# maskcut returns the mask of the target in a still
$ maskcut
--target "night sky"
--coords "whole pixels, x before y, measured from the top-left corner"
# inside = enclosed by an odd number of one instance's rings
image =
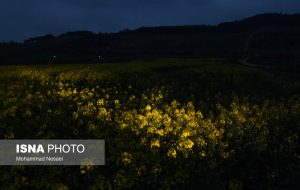
[[[47,34],[60,34],[68,31],[83,30],[87,30],[97,32],[116,32],[127,28],[131,29],[143,26],[185,25],[198,24],[217,24],[221,22],[240,19],[262,13],[300,13],[300,0],[46,0],[0,0],[0,21],[1,25],[0,36],[0,41],[22,41],[27,38]]]

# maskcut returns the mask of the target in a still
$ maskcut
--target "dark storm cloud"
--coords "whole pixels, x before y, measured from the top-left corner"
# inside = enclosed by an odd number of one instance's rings
[[[295,0],[203,0],[53,0],[49,1],[43,0],[0,0],[0,22],[1,26],[0,37],[0,41],[17,40],[22,40],[29,37],[51,33],[56,34],[72,30],[86,30],[108,32],[121,30],[127,28],[135,28],[141,26],[170,25],[207,24],[216,24],[223,21],[234,20],[260,13],[271,12],[295,13],[300,11],[300,2]]]

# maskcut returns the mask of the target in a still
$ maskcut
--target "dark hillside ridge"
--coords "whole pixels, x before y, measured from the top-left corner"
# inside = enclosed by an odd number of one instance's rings
[[[144,27],[133,30],[124,30],[117,33],[95,33],[87,31],[83,31],[69,32],[58,36],[48,35],[31,38],[21,43],[0,43],[0,64],[34,64],[69,63],[93,63],[117,61],[123,61],[137,59],[160,58],[168,57],[191,58],[225,58],[238,60],[246,57],[253,62],[261,64],[265,63],[279,65],[283,67],[298,67],[300,58],[300,14],[287,15],[285,14],[263,14],[237,21],[222,23],[215,26],[204,25],[184,26],[176,26]]]

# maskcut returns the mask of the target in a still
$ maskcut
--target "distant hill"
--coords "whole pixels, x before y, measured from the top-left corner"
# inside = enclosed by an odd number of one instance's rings
[[[28,39],[21,43],[0,43],[0,64],[38,64],[61,63],[91,63],[139,59],[170,57],[225,58],[238,60],[245,57],[253,62],[261,64],[273,64],[283,66],[281,67],[299,66],[300,54],[300,14],[287,15],[285,14],[263,14],[237,21],[222,23],[215,26],[204,25],[186,26],[176,26],[144,27],[133,30],[124,30],[117,33],[95,33],[87,31],[81,31],[69,32],[58,36],[48,35]]]

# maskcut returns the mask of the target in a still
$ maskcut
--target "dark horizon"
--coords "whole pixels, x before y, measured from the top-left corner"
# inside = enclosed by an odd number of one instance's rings
[[[234,0],[190,0],[182,2],[178,0],[172,1],[168,0],[162,2],[157,0],[143,1],[131,0],[124,2],[119,0],[107,1],[101,1],[89,0],[84,2],[76,0],[75,1],[65,0],[46,2],[31,0],[24,2],[19,0],[13,1],[8,1],[0,0],[0,9],[1,13],[0,18],[1,25],[0,42],[8,42],[10,41],[21,42],[26,39],[37,36],[42,36],[48,34],[58,35],[70,31],[87,31],[107,33],[116,32],[126,29],[133,29],[141,27],[168,26],[195,25],[216,25],[220,23],[238,20],[260,14],[269,13],[274,13],[291,14],[300,13],[300,2],[296,2],[292,0],[283,1],[277,0],[267,0],[262,2],[258,0],[249,2],[245,0],[240,1]]]
[[[32,38],[40,37],[48,35],[58,36],[71,32],[76,32],[85,31],[92,32],[96,34],[101,34],[99,33],[106,34],[104,33],[111,34],[118,33],[127,30],[136,30],[142,28],[168,27],[195,26],[217,26],[224,23],[229,23],[239,21],[257,16],[262,15],[274,14],[291,15],[299,15],[300,13],[287,13],[267,12],[265,13],[258,14],[254,15],[251,15],[247,17],[240,18],[235,20],[231,20],[223,21],[218,23],[210,24],[192,24],[172,25],[159,25],[139,26],[132,28],[125,28],[115,31],[95,31],[83,29],[81,29],[75,30],[77,29],[62,32],[56,33],[45,33],[38,35],[34,36],[30,36],[26,38],[20,40],[16,40],[0,41],[0,43],[8,43],[12,42],[17,43],[22,43]]]

